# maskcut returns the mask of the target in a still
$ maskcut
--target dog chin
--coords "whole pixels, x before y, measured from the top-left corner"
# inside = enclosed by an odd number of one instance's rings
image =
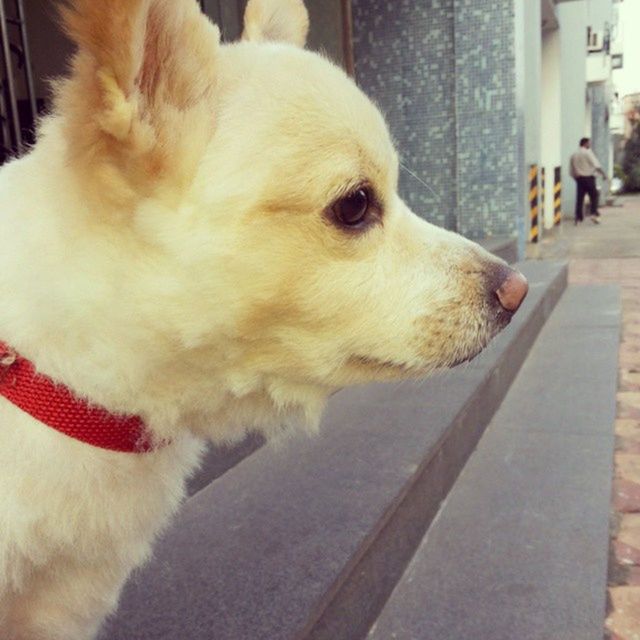
[[[510,323],[513,314],[502,309],[494,312],[484,325],[479,333],[462,348],[458,345],[454,352],[444,355],[436,361],[410,363],[357,354],[348,358],[346,368],[351,374],[361,378],[367,378],[362,381],[393,381],[393,380],[424,377],[437,370],[452,368],[471,361],[479,355],[493,339],[499,333]]]
[[[461,357],[455,360],[445,368],[453,368],[470,362],[476,358],[484,349],[484,347],[478,349],[474,352],[467,356]]]
[[[476,358],[490,343],[510,322],[514,314],[508,311],[500,310],[487,326],[487,330],[486,337],[479,339],[478,344],[463,355],[460,355],[453,360],[453,362],[446,364],[446,368],[452,368],[470,362]]]
[[[406,363],[380,359],[374,357],[358,355],[353,355],[347,360],[345,368],[348,378],[346,385],[373,382],[388,382],[405,379],[425,377],[434,367],[424,368]]]

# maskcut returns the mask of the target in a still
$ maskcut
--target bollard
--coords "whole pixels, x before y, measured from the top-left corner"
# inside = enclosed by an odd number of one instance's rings
[[[534,164],[529,167],[529,195],[530,217],[530,231],[529,240],[533,243],[537,243],[539,238],[538,213],[538,166]]]
[[[561,223],[562,218],[561,205],[561,167],[554,167],[554,225],[558,227]]]

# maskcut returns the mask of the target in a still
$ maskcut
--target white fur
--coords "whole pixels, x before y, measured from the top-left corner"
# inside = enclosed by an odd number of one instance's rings
[[[108,36],[91,32],[91,20],[72,22],[81,51],[70,82],[62,86],[56,111],[42,123],[38,143],[30,154],[5,166],[0,173],[0,301],[0,337],[52,378],[113,411],[142,415],[157,439],[171,438],[171,445],[145,455],[110,453],[70,439],[32,419],[0,397],[0,634],[3,640],[88,640],[114,605],[128,573],[147,558],[152,540],[176,509],[184,493],[184,479],[197,465],[202,439],[228,443],[257,428],[270,435],[297,427],[316,428],[326,397],[347,384],[420,375],[476,354],[501,327],[487,299],[488,278],[500,264],[474,244],[422,221],[396,195],[398,161],[381,115],[342,72],[321,57],[286,44],[262,43],[275,35],[260,32],[260,2],[253,1],[249,41],[218,48],[215,30],[193,12],[191,0],[105,1],[131,31],[132,49],[108,56]],[[331,202],[363,181],[373,186],[382,205],[382,221],[363,233],[346,232],[328,219]],[[203,22],[200,36],[185,27],[196,55],[210,65],[189,84],[196,69],[182,63],[181,31],[171,34],[175,48],[167,62],[152,46],[141,52],[139,29],[146,15],[128,17],[136,4],[159,29]],[[303,42],[306,26],[300,3],[283,0],[278,25],[292,6],[294,24],[286,39]],[[144,87],[132,82],[139,66],[157,64],[159,76],[148,75]],[[78,2],[78,14],[107,11],[96,5]],[[264,2],[267,27],[279,2]],[[174,75],[156,86],[163,73]]]

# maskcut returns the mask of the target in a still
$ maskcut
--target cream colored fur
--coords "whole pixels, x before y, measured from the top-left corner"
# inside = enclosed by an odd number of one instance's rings
[[[217,29],[199,13],[194,0],[76,0],[65,11],[65,25],[79,46],[70,78],[59,83],[55,111],[42,122],[36,148],[0,171],[0,337],[34,362],[39,370],[109,410],[142,415],[157,439],[171,439],[171,445],[143,455],[108,452],[70,439],[41,424],[0,398],[0,637],[4,640],[88,640],[114,606],[128,573],[147,558],[153,538],[174,513],[184,493],[184,480],[197,464],[202,441],[229,442],[256,428],[270,435],[298,427],[315,429],[327,396],[344,385],[421,375],[475,355],[506,322],[489,302],[492,273],[502,266],[476,245],[416,218],[397,195],[398,159],[381,115],[343,72],[319,56],[277,39],[303,44],[308,20],[299,0],[250,0],[243,42],[220,47]],[[331,203],[365,182],[377,193],[381,219],[363,232],[346,231],[330,219]]]

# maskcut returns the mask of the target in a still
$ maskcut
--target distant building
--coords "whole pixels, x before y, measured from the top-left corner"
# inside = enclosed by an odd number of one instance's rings
[[[625,144],[631,136],[633,129],[640,121],[640,93],[634,93],[620,98],[616,93],[612,106],[612,112],[610,126],[611,131],[614,157],[614,164],[621,165],[623,161]]]
[[[623,135],[628,140],[631,136],[632,130],[640,121],[640,93],[636,93],[624,96],[622,103],[622,111],[624,118],[624,130]]]

